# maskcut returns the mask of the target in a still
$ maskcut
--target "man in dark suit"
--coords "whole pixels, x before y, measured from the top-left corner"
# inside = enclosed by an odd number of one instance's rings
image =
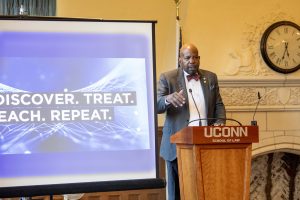
[[[219,90],[218,82],[216,74],[205,70],[199,69],[200,59],[197,48],[191,44],[185,44],[180,50],[179,63],[180,67],[171,71],[161,74],[158,85],[157,98],[157,103],[158,113],[162,113],[167,112],[163,129],[163,133],[160,150],[160,154],[166,162],[168,175],[167,181],[168,197],[169,200],[175,200],[180,199],[178,172],[176,153],[176,145],[170,143],[170,136],[185,127],[188,126],[224,125],[226,116],[225,109]]]

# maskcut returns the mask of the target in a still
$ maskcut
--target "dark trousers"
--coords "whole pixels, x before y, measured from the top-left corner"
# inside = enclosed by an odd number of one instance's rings
[[[168,200],[180,200],[180,188],[179,183],[178,168],[177,159],[176,159],[172,161],[166,161],[167,169],[167,177],[168,175],[167,182]]]

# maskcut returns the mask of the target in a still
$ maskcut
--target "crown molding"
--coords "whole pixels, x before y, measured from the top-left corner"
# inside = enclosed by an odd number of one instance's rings
[[[285,87],[283,86],[295,87],[300,86],[300,77],[289,77],[285,76],[271,77],[233,77],[219,76],[219,83],[220,87]]]

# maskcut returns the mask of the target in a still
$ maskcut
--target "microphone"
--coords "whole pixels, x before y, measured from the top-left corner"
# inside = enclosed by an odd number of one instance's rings
[[[193,95],[191,87],[189,90],[189,94],[190,93],[195,106],[200,120],[201,116],[198,108],[194,98]],[[189,124],[194,121],[196,120],[192,120],[192,121],[187,124]],[[201,120],[200,121],[201,123]]]
[[[230,118],[201,118],[201,116],[198,108],[194,98],[193,95],[192,90],[190,87],[189,92],[191,95],[195,106],[198,114],[199,118],[191,121],[188,121],[187,127],[190,123],[197,121],[201,121],[200,122],[203,120],[224,120],[226,122],[227,120],[236,122],[237,123],[241,126],[243,125],[238,121],[234,119]]]
[[[253,126],[257,126],[257,122],[258,121],[254,120],[257,109],[261,98],[260,92],[256,93],[258,94],[258,100],[254,111],[253,118],[251,122],[252,127]]]

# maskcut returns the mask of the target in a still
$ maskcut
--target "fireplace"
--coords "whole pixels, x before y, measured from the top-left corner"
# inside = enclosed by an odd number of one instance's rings
[[[263,77],[238,79],[222,78],[219,81],[221,94],[227,111],[227,117],[235,119],[239,121],[244,125],[249,125],[253,119],[256,120],[259,127],[260,139],[259,143],[254,143],[252,149],[252,168],[250,194],[252,200],[300,199],[300,104],[300,80],[295,78],[289,78],[283,75],[282,77],[270,78],[270,76]],[[238,125],[233,123],[229,122],[230,125]],[[258,92],[261,98],[258,98]],[[257,109],[255,114],[256,105]]]

